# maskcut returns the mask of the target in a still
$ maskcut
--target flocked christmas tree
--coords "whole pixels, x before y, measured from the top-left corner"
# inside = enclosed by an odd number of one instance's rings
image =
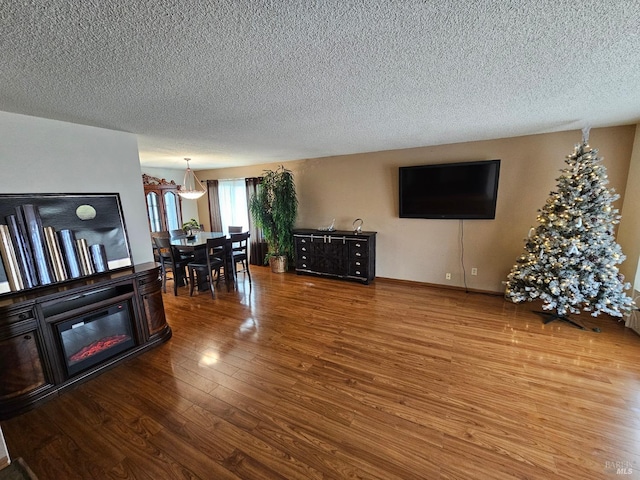
[[[620,197],[613,190],[606,187],[608,183],[606,169],[597,155],[598,151],[588,146],[588,129],[584,129],[582,143],[575,146],[574,152],[565,159],[567,167],[563,169],[558,181],[557,191],[553,191],[542,209],[538,211],[538,226],[531,229],[525,243],[525,250],[507,277],[505,297],[517,303],[539,299],[543,301],[543,310],[556,310],[551,319],[560,318],[580,327],[566,316],[570,313],[590,312],[593,316],[605,313],[618,317],[631,310],[632,299],[623,292],[631,287],[624,280],[617,267],[625,258],[614,236],[614,226],[619,222],[620,216],[612,203]]]

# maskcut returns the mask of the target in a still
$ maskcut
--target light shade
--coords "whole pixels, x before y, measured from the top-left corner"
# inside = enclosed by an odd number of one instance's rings
[[[187,163],[187,168],[184,176],[183,185],[178,185],[178,193],[182,198],[191,199],[197,199],[203,196],[206,192],[205,187],[201,183],[193,171],[190,169],[189,164],[190,158],[184,158]]]

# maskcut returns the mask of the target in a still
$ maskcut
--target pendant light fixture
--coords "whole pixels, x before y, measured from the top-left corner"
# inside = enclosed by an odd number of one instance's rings
[[[178,193],[182,198],[191,199],[197,199],[203,196],[206,192],[204,187],[199,180],[193,171],[190,169],[189,164],[190,158],[183,159],[187,162],[187,168],[184,177],[183,185],[178,186]]]

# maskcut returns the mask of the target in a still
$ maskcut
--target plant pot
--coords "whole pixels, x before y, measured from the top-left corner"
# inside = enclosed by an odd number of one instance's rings
[[[273,273],[285,273],[287,270],[288,264],[286,256],[271,256],[269,259],[270,268]]]

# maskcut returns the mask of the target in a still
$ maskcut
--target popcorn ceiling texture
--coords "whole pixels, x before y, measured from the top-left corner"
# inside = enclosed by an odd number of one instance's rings
[[[144,0],[12,0],[0,6],[0,110],[137,133],[142,165],[184,169],[183,157],[193,157],[192,168],[199,169],[442,144],[566,130],[640,122],[640,3],[636,0],[494,0],[380,1],[332,0],[228,0],[204,1]]]

